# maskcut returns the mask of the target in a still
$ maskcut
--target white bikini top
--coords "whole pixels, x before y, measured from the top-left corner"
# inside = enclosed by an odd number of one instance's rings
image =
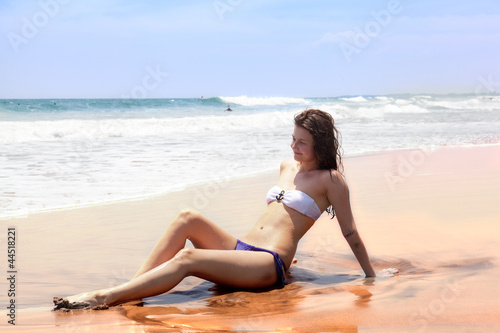
[[[291,190],[287,191],[283,190],[278,186],[274,186],[267,192],[267,205],[274,201],[283,202],[287,206],[315,220],[319,218],[322,212],[312,197],[301,191],[297,190]]]

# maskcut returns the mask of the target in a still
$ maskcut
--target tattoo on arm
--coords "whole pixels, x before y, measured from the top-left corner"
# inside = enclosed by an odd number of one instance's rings
[[[349,231],[347,234],[344,234],[344,237],[347,238],[351,237],[354,233],[354,230]]]

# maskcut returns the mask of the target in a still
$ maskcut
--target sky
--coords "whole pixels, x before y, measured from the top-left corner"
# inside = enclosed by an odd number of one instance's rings
[[[387,0],[340,1],[336,0],[197,0],[189,1],[71,0],[0,0],[0,98],[176,98],[224,96],[293,97],[328,97],[354,95],[473,93],[484,80],[500,83],[500,0]]]

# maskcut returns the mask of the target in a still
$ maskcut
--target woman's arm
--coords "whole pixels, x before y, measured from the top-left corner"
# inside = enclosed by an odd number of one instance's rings
[[[340,173],[336,171],[332,171],[331,174],[326,174],[330,179],[324,183],[327,183],[327,197],[330,203],[334,208],[342,233],[367,277],[375,277],[376,275],[369,258],[367,251],[356,227],[350,204],[349,191],[348,187]]]

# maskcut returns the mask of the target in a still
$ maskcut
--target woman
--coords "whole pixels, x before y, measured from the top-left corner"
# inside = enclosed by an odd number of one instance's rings
[[[333,215],[334,208],[343,234],[367,277],[374,277],[375,273],[370,262],[366,249],[356,228],[351,210],[348,187],[339,171],[341,164],[337,129],[330,114],[319,110],[309,109],[295,116],[295,124],[291,146],[295,158],[281,162],[280,175],[277,185],[268,192],[267,198],[268,206],[252,230],[240,241],[196,211],[183,211],[172,222],[132,280],[116,287],[73,296],[66,299],[55,298],[56,308],[80,308],[105,307],[161,294],[173,288],[187,276],[196,276],[218,284],[240,288],[263,288],[275,285],[283,286],[285,282],[285,272],[290,267],[300,239],[312,226],[323,211],[327,210]],[[190,240],[195,248],[184,248],[186,240]]]

